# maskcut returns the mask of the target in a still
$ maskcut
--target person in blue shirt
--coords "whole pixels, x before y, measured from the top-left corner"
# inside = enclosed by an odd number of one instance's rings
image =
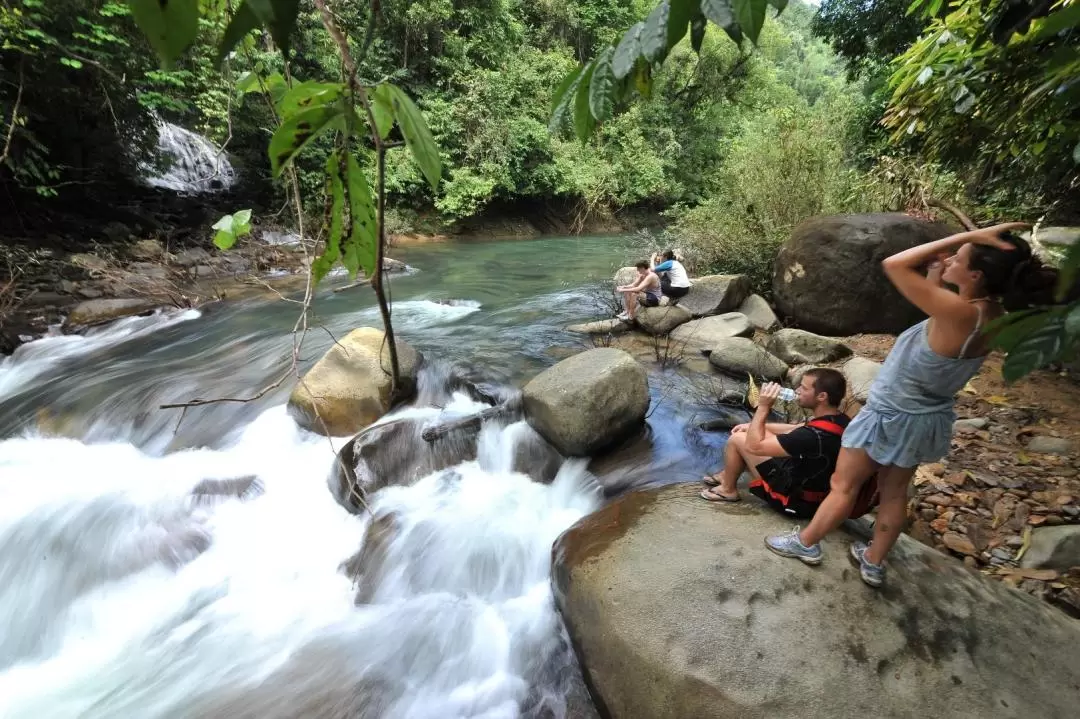
[[[691,284],[685,267],[676,259],[673,251],[669,249],[661,253],[654,254],[651,260],[650,269],[658,275],[660,279],[662,294],[674,300],[684,297],[689,292]]]

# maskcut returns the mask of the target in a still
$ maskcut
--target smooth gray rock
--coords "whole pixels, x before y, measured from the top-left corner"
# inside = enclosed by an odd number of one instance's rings
[[[772,381],[782,381],[789,368],[783,361],[771,354],[748,338],[734,337],[721,340],[712,346],[709,358],[710,364],[722,371],[741,378],[749,374]]]
[[[157,305],[152,301],[141,298],[129,299],[92,299],[79,304],[71,310],[64,324],[65,329],[74,329],[93,326],[109,322],[126,317],[144,314],[153,311]]]
[[[776,310],[803,329],[829,336],[847,336],[862,333],[899,333],[925,317],[916,307],[902,297],[881,270],[881,261],[894,253],[953,234],[954,230],[945,224],[926,222],[901,213],[880,213],[814,217],[797,226],[778,254],[774,266],[773,289]]]
[[[833,362],[852,355],[851,349],[835,338],[826,337],[797,329],[781,329],[770,337],[766,347],[769,351],[789,364],[819,364]]]
[[[701,350],[710,349],[719,341],[732,337],[745,337],[753,334],[753,328],[745,315],[735,312],[729,312],[721,315],[694,320],[681,325],[671,332],[671,339],[676,342],[682,344],[685,350]]]
[[[765,299],[755,294],[749,296],[739,307],[737,311],[745,315],[753,327],[767,332],[779,328],[779,321],[774,311]]]
[[[1076,243],[1080,238],[1080,227],[1040,227],[1037,233],[1036,238],[1041,244],[1062,247],[1068,247]],[[1030,238],[1031,232],[1025,232],[1021,235],[1026,238]]]
[[[667,335],[675,329],[691,320],[691,313],[679,305],[648,308],[640,308],[637,312],[635,318],[638,325],[646,332],[655,336],[662,336]]]
[[[848,393],[849,397],[861,403],[865,403],[874,380],[881,368],[881,363],[862,357],[854,357],[843,364],[842,371],[848,384]]]
[[[619,286],[632,284],[636,282],[638,278],[637,269],[633,266],[627,266],[621,268],[615,272],[613,279],[615,287]]]
[[[989,424],[989,419],[984,417],[960,419],[954,422],[954,432],[963,433],[971,433],[985,429]]]
[[[1026,447],[1029,452],[1045,454],[1062,455],[1069,455],[1073,453],[1074,449],[1070,441],[1068,439],[1046,436],[1034,436],[1028,443]]]
[[[885,717],[1074,718],[1080,697],[1075,667],[1080,666],[1080,623],[1031,596],[969,571],[958,561],[903,536],[889,556],[889,575],[882,590],[871,590],[862,583],[846,557],[852,536],[839,530],[824,539],[825,562],[816,568],[770,554],[762,545],[764,536],[789,531],[792,522],[750,498],[739,505],[718,505],[698,499],[699,483],[633,492],[578,522],[556,541],[552,577],[556,601],[594,694],[610,719],[776,719]]]
[[[574,333],[581,334],[620,334],[628,331],[632,328],[629,323],[614,318],[567,326],[567,330]]]
[[[679,299],[678,304],[686,309],[696,318],[735,311],[751,293],[751,283],[745,275],[711,275],[692,280],[692,285],[687,295]]]
[[[1032,533],[1031,544],[1021,561],[1021,566],[1025,568],[1052,569],[1064,572],[1073,567],[1080,567],[1080,525],[1064,525],[1035,528]]]
[[[566,359],[546,370],[529,382],[522,391],[528,423],[564,456],[590,456],[626,439],[643,428],[649,404],[648,376],[646,371],[629,353],[613,348],[597,348]]]

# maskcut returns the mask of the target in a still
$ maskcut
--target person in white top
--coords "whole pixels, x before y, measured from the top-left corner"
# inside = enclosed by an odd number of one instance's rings
[[[670,249],[660,253],[654,254],[651,259],[651,270],[660,276],[662,294],[674,300],[684,297],[689,291],[691,283],[685,268],[675,257],[674,252]]]

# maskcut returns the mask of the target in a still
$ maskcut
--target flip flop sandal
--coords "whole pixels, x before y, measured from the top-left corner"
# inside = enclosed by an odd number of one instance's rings
[[[715,475],[708,475],[702,478],[703,483],[710,487],[714,487],[719,486],[720,480],[716,479]]]
[[[703,490],[698,494],[705,500],[712,502],[718,502],[733,503],[740,502],[742,498],[738,495],[731,497],[726,496],[715,493],[711,490]]]

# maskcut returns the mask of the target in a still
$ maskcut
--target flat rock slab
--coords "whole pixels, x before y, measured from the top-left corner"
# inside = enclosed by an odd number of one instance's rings
[[[778,328],[780,323],[772,308],[764,298],[756,294],[748,297],[739,307],[737,311],[745,315],[754,328],[768,332]]]
[[[853,352],[839,340],[822,336],[801,330],[788,328],[780,330],[770,337],[767,346],[768,351],[789,364],[818,364],[832,362],[850,356]]]
[[[679,300],[679,306],[686,308],[695,318],[735,311],[751,293],[751,283],[745,275],[711,275],[693,279],[689,293]]]
[[[607,319],[572,325],[567,327],[568,331],[579,334],[599,335],[608,334],[620,334],[628,331],[632,328],[629,323],[616,319]]]
[[[690,321],[674,329],[671,333],[672,340],[681,344],[686,350],[699,350],[710,349],[722,340],[733,337],[745,337],[753,334],[753,327],[746,316],[737,312],[729,312],[721,315]]]
[[[602,714],[617,719],[667,719],[908,717],[1075,718],[1080,702],[1080,624],[1034,598],[968,571],[961,563],[903,536],[890,558],[888,582],[880,591],[867,588],[845,554],[853,537],[838,531],[824,541],[824,565],[812,567],[768,553],[762,538],[790,528],[790,521],[750,499],[738,505],[713,505],[698,498],[699,484],[683,484],[632,493],[580,521],[560,537],[553,550],[553,582],[557,601]]]
[[[740,378],[744,377],[748,374],[771,381],[782,381],[790,368],[787,364],[747,338],[741,337],[732,337],[720,340],[713,344],[709,358],[710,365],[723,372],[728,373]]]

